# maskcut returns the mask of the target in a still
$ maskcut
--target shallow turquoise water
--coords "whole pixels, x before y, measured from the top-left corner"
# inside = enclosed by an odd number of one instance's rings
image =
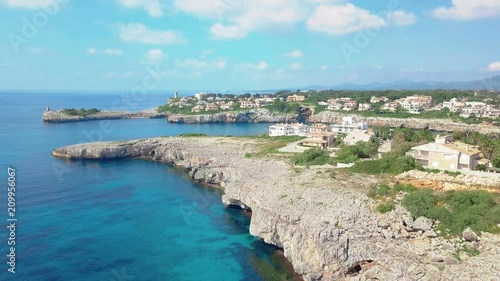
[[[220,191],[191,183],[182,170],[150,161],[131,160],[99,162],[95,161],[65,161],[51,157],[50,153],[55,147],[87,141],[129,139],[195,132],[201,132],[214,135],[247,135],[267,132],[266,124],[196,125],[167,124],[164,119],[144,120],[121,120],[109,121],[113,130],[99,131],[102,121],[59,124],[55,125],[41,123],[41,113],[46,105],[59,108],[70,107],[90,107],[105,108],[117,99],[118,95],[18,95],[0,94],[0,182],[6,187],[8,166],[17,169],[17,181],[16,275],[8,273],[6,261],[8,232],[5,227],[1,228],[0,254],[2,263],[0,267],[0,280],[260,280],[252,261],[257,257],[267,262],[274,249],[248,234],[249,218],[242,215],[241,211],[226,208],[221,204]],[[131,110],[151,108],[165,100],[163,96],[150,96],[146,100]],[[0,193],[0,219],[6,226],[6,191]]]

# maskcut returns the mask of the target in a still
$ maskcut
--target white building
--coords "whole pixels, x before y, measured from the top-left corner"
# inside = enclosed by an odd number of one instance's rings
[[[343,142],[347,145],[354,145],[361,141],[362,142],[369,142],[373,136],[373,133],[365,130],[358,130],[349,134],[344,138]]]
[[[360,103],[358,106],[358,110],[361,111],[366,111],[372,109],[372,107],[370,103]]]
[[[280,136],[309,136],[310,126],[304,124],[298,123],[294,123],[296,124],[279,124],[273,125],[269,127],[269,136],[273,137]]]
[[[206,93],[202,92],[195,94],[195,97],[199,100],[203,98],[205,95],[206,97]]]
[[[343,117],[343,122],[339,124],[334,124],[330,126],[331,131],[335,133],[350,133],[359,130],[368,130],[368,123],[364,121],[357,121],[356,118],[352,117]]]
[[[329,110],[342,110],[343,108],[343,104],[339,103],[330,103],[327,108]]]
[[[465,105],[465,104],[456,98],[453,98],[449,100],[451,101],[443,102],[443,108],[449,108],[450,112],[456,112],[462,109]]]

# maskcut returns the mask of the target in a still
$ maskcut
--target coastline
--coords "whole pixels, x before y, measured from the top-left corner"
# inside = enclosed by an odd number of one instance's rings
[[[52,155],[59,157],[81,159],[106,159],[139,158],[163,162],[188,169],[191,180],[222,186],[224,190],[223,203],[252,210],[250,233],[261,238],[265,242],[283,249],[284,255],[292,264],[296,272],[302,275],[305,280],[357,280],[368,277],[383,280],[394,280],[405,276],[410,279],[418,279],[426,275],[426,280],[469,280],[468,276],[488,276],[500,271],[500,265],[493,263],[498,258],[493,250],[500,245],[500,239],[494,235],[483,235],[481,254],[476,257],[464,258],[461,264],[452,258],[454,247],[446,239],[425,237],[416,233],[411,226],[413,222],[406,211],[397,208],[386,215],[373,213],[370,199],[365,194],[365,189],[378,180],[374,177],[357,175],[339,176],[334,180],[309,169],[299,172],[293,170],[288,163],[278,159],[245,159],[245,153],[254,151],[260,142],[252,139],[211,137],[197,138],[168,137],[120,142],[104,142],[78,145],[55,149]],[[408,230],[412,234],[408,237],[402,234]]]
[[[89,115],[83,116],[76,116],[64,114],[61,110],[55,111],[44,111],[42,118],[43,122],[52,123],[59,123],[78,122],[85,121],[104,120],[127,119],[141,119],[164,118],[168,115],[164,113],[159,113],[154,109],[135,112],[127,112],[105,111],[100,112],[96,114]]]
[[[194,124],[215,123],[291,123],[299,122],[304,123],[320,123],[331,124],[340,122],[344,116],[352,116],[367,122],[371,126],[383,126],[394,128],[427,129],[431,131],[442,132],[455,132],[459,131],[464,132],[478,132],[484,134],[500,134],[500,127],[486,124],[468,124],[456,122],[446,119],[393,118],[385,117],[364,117],[354,114],[350,114],[328,111],[324,111],[317,114],[307,114],[303,112],[299,114],[284,114],[274,113],[266,109],[251,109],[244,111],[232,111],[209,114],[185,115],[178,114],[160,113],[155,109],[151,109],[137,112],[116,112],[106,111],[96,114],[84,116],[72,116],[65,114],[60,111],[46,111],[43,113],[42,120],[49,123],[61,123],[100,120],[129,119],[139,119],[166,118],[168,123]]]

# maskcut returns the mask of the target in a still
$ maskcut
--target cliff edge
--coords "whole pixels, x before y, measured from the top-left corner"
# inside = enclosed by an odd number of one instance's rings
[[[383,215],[373,212],[373,201],[365,195],[367,188],[377,182],[376,178],[363,175],[337,175],[334,180],[326,173],[312,169],[296,170],[287,161],[274,158],[245,158],[245,153],[256,151],[263,140],[247,138],[197,137],[167,137],[118,142],[102,142],[77,145],[54,149],[53,156],[77,159],[104,159],[143,158],[185,167],[193,180],[217,184],[224,188],[223,202],[227,205],[235,205],[252,210],[250,233],[261,238],[266,242],[282,248],[286,257],[293,265],[295,270],[307,280],[498,280],[500,276],[500,239],[498,235],[484,234],[473,246],[480,250],[480,255],[473,257],[461,254],[460,261],[455,257],[459,248],[468,243],[460,239],[445,240],[436,236],[432,229],[432,223],[424,218],[413,219],[406,210],[400,207]]]

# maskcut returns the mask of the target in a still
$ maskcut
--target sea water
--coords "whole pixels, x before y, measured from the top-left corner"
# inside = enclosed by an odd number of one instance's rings
[[[205,133],[211,135],[252,135],[266,133],[268,124],[168,124],[165,119],[148,119],[96,121],[56,124],[43,123],[41,117],[47,105],[54,109],[69,108],[87,108],[114,109],[118,106],[131,111],[153,108],[165,102],[166,97],[162,95],[150,95],[140,102],[122,101],[128,98],[125,94],[106,93],[96,94],[0,93],[0,187],[0,234],[0,280],[113,280],[120,281],[151,280],[259,280],[270,279],[262,272],[269,271],[280,278],[290,273],[270,261],[275,249],[248,234],[249,218],[239,210],[223,207],[220,190],[192,183],[182,170],[159,163],[138,160],[94,161],[69,161],[53,158],[50,152],[57,147],[90,141],[113,140],[124,140],[191,133]],[[9,238],[7,207],[7,169],[10,167],[16,170],[16,189],[15,274],[8,272]]]

